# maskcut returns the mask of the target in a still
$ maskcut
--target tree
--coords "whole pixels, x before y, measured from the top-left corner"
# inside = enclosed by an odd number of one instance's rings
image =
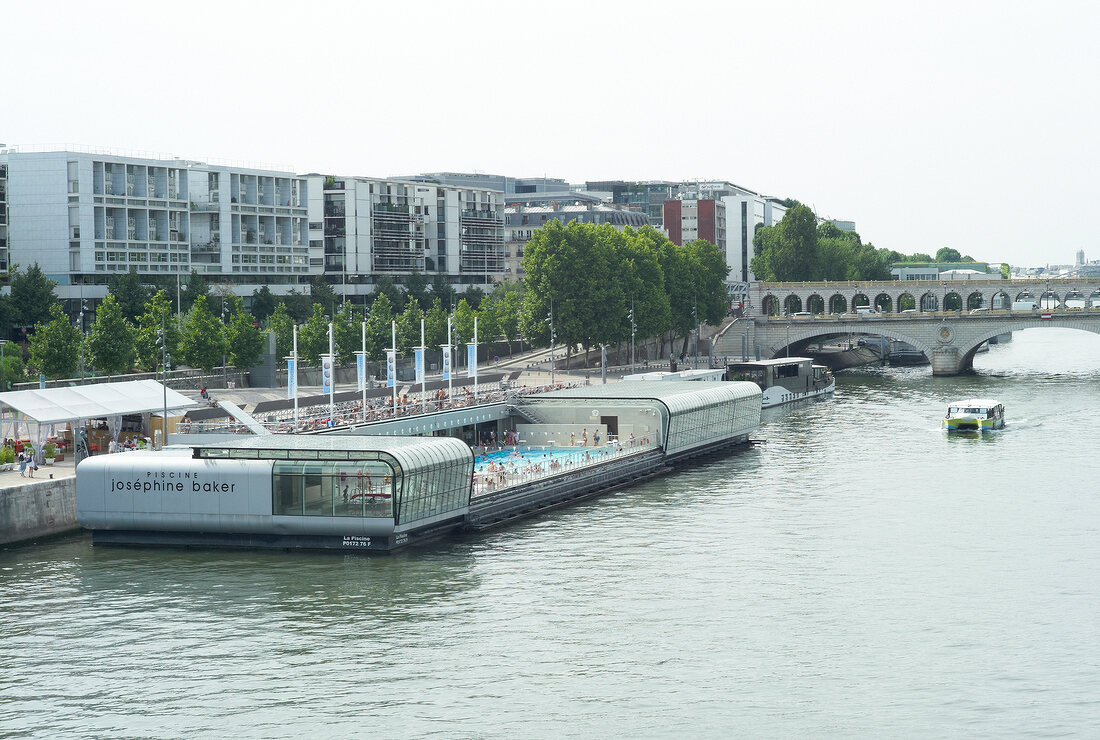
[[[310,284],[310,298],[313,304],[320,304],[327,315],[334,315],[336,306],[340,301],[332,287],[325,279],[323,275],[316,275],[312,280]]]
[[[401,354],[405,356],[411,356],[413,347],[420,347],[420,329],[423,313],[418,302],[414,300],[409,300],[404,310],[396,319],[398,348]]]
[[[455,316],[453,324],[453,334],[455,345],[461,345],[473,341],[474,335],[474,318],[476,313],[463,297],[459,302],[455,310]]]
[[[228,348],[226,339],[225,326],[209,309],[206,296],[200,296],[195,301],[185,319],[179,346],[179,351],[184,362],[194,367],[198,367],[208,372],[221,364]]]
[[[41,323],[48,323],[51,318],[51,307],[57,300],[54,292],[57,282],[47,278],[36,262],[25,272],[21,272],[16,265],[12,267],[11,300],[14,311],[13,319],[16,326],[31,327]]]
[[[395,311],[401,311],[404,305],[404,296],[395,284],[391,276],[384,275],[377,280],[374,290],[374,296],[386,295],[392,310]]]
[[[371,306],[367,322],[367,346],[368,356],[374,360],[381,360],[384,356],[384,352],[391,344],[391,323],[393,319],[393,309],[389,297],[384,293],[376,293],[376,298]]]
[[[355,352],[360,351],[362,347],[362,319],[350,302],[345,301],[339,308],[333,320],[337,359],[342,364],[349,364],[354,362]]]
[[[265,325],[267,329],[275,334],[276,340],[276,354],[279,359],[291,356],[293,351],[293,330],[294,322],[288,314],[286,305],[282,303],[277,303],[273,312],[268,318]]]
[[[138,276],[136,268],[131,267],[129,271],[123,275],[113,276],[108,282],[108,292],[115,297],[126,320],[134,324],[145,310],[150,294]]]
[[[452,311],[456,301],[455,290],[444,273],[438,273],[432,278],[431,291],[432,296],[439,299],[443,308],[448,313]]]
[[[139,368],[150,372],[160,368],[162,360],[161,348],[157,341],[163,325],[167,339],[167,354],[177,354],[180,337],[180,332],[177,326],[170,301],[165,291],[161,290],[152,297],[145,312],[138,317],[138,323],[135,335],[135,345]]]
[[[251,303],[251,313],[258,321],[263,322],[274,312],[276,303],[275,298],[267,285],[264,285],[253,292]]]
[[[787,211],[780,223],[774,227],[766,227],[757,231],[754,237],[755,256],[751,263],[751,268],[758,278],[770,281],[799,281],[814,280],[819,268],[818,239],[815,215],[806,205],[800,204]]]
[[[428,347],[434,348],[444,345],[447,340],[447,314],[444,309],[440,297],[435,297],[430,308],[425,314],[425,340]]]
[[[36,325],[34,334],[30,338],[31,367],[51,378],[69,378],[73,376],[78,364],[80,351],[81,335],[78,329],[72,325],[58,302],[49,307],[51,319],[48,323]],[[6,375],[9,379],[14,376]]]
[[[952,263],[956,263],[962,261],[962,256],[958,250],[948,247],[942,247],[937,252],[935,256],[935,262]]]
[[[423,311],[429,306],[429,283],[427,277],[420,272],[414,271],[406,277],[405,286],[406,300],[412,300],[416,301]]]
[[[466,300],[470,307],[476,310],[480,307],[480,304],[485,295],[485,291],[481,288],[474,285],[471,283],[463,293],[463,299]]]
[[[119,305],[112,294],[108,294],[97,309],[95,322],[90,331],[87,342],[89,354],[95,367],[109,375],[121,374],[129,371],[133,368],[136,357],[133,328],[125,318]]]
[[[321,355],[327,355],[329,349],[328,320],[324,313],[324,309],[319,303],[314,303],[312,314],[299,331],[299,355],[306,364],[314,364],[319,362]]]
[[[209,285],[205,279],[195,271],[192,271],[181,292],[180,303],[181,303],[180,310],[183,312],[189,312],[197,299],[200,297],[208,297],[210,290]]]
[[[249,313],[239,311],[234,314],[226,330],[229,349],[229,359],[232,364],[239,369],[251,368],[258,365],[263,354],[266,344],[264,332],[257,328],[255,318]]]
[[[287,295],[282,298],[281,302],[285,307],[286,312],[295,323],[301,323],[307,320],[312,312],[312,302],[310,296],[291,290]]]

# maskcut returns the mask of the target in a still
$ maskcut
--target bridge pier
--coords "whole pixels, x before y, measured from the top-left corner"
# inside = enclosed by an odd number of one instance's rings
[[[960,364],[961,358],[957,347],[952,346],[935,348],[932,353],[930,359],[933,376],[949,376],[958,375],[961,371]]]

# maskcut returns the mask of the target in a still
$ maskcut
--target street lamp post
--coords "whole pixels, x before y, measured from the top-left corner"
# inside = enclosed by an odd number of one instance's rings
[[[547,321],[550,329],[551,371],[551,385],[554,386],[556,382],[555,377],[555,362],[554,347],[556,338],[553,320],[553,302],[551,297],[549,315]]]
[[[226,389],[228,387],[227,360],[226,344],[223,340],[223,381]],[[226,309],[224,296],[223,296],[221,308],[221,317],[223,325],[225,324],[226,314]]]
[[[629,312],[629,316],[631,331],[631,373],[635,373],[635,340],[636,324],[634,306],[634,301],[632,296],[631,301],[631,307]]]

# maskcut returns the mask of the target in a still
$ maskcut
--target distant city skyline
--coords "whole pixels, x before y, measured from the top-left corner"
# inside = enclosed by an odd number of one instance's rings
[[[1093,124],[1100,116],[1093,45],[1100,7],[1073,1],[1046,8],[1021,3],[797,4],[700,3],[676,8],[651,2],[586,4],[564,0],[550,14],[540,7],[488,2],[475,14],[449,3],[266,5],[194,2],[185,7],[130,4],[15,5],[5,10],[9,64],[0,141],[13,146],[64,142],[289,165],[295,171],[386,177],[404,173],[454,171],[586,180],[728,180],[765,194],[799,199],[823,217],[855,221],[863,241],[904,253],[930,252],[947,245],[981,260],[1026,265],[1072,262],[1076,251],[1095,252],[1089,207],[1100,195]]]

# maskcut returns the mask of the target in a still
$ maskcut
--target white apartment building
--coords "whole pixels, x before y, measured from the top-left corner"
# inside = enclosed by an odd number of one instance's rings
[[[289,172],[220,166],[175,158],[119,156],[102,151],[28,151],[0,150],[0,191],[6,210],[0,230],[0,270],[15,264],[25,267],[37,262],[48,277],[58,282],[57,294],[60,299],[103,298],[109,277],[135,268],[140,275],[187,275],[194,269],[211,282],[224,282],[240,295],[249,295],[263,283],[277,293],[304,289],[310,275],[321,273],[321,253],[311,254],[308,242],[307,181]]]
[[[757,279],[750,270],[750,262],[754,255],[753,240],[758,225],[773,226],[780,222],[788,209],[778,200],[756,194],[723,196],[721,199],[725,206],[728,238],[725,251],[727,264],[731,269],[726,281],[733,285],[744,286]]]
[[[430,278],[444,273],[452,285],[490,284],[506,277],[504,234],[504,195],[502,191],[388,179],[307,174],[309,189],[309,244],[322,252],[325,275],[338,294],[365,301],[380,276],[389,275],[397,280],[415,271]]]

